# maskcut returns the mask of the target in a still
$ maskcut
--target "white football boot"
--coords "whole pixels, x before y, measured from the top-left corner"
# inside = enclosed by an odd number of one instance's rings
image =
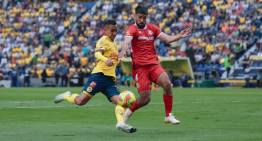
[[[169,113],[169,116],[165,117],[165,121],[164,119],[165,123],[172,123],[174,126],[174,124],[178,124],[181,122],[179,120],[175,119],[175,116],[173,116],[173,113]]]
[[[128,123],[133,112],[128,109],[130,108],[126,109],[124,116],[124,123],[127,124],[128,124]]]
[[[72,92],[68,91],[67,92],[57,95],[54,100],[54,103],[58,103],[62,101],[64,101],[63,96],[67,94],[70,95],[72,94],[70,93]]]
[[[117,123],[116,126],[117,129],[128,133],[133,133],[137,131],[138,130],[134,127],[127,125],[129,124],[121,123]]]

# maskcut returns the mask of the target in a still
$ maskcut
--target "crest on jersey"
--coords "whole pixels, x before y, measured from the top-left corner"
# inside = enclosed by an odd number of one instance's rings
[[[130,33],[128,30],[126,33],[127,36],[131,34]]]
[[[88,87],[87,88],[87,92],[91,92],[93,88],[90,86]]]
[[[153,33],[150,29],[148,32],[149,35],[152,35]]]
[[[100,41],[100,46],[103,46],[104,45],[104,41]]]

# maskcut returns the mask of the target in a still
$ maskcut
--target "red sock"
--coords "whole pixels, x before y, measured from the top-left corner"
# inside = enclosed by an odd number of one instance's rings
[[[130,109],[129,107],[130,111],[134,112],[136,110],[140,108],[137,103],[137,99],[136,98],[136,103],[135,101],[133,105]]]
[[[165,103],[166,117],[169,116],[169,112],[170,114],[172,110],[173,100],[173,95],[170,96],[170,95],[163,94],[164,103]]]

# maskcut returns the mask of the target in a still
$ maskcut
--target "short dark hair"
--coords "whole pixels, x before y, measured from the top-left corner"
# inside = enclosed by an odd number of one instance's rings
[[[117,25],[116,21],[112,20],[109,20],[105,22],[104,27],[108,26],[109,25]]]
[[[148,8],[145,6],[140,6],[140,5],[136,7],[135,10],[135,14],[144,14],[148,15]]]

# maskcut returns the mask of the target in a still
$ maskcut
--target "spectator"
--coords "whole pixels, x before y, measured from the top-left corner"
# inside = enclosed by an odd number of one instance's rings
[[[260,82],[262,74],[262,73],[259,72],[261,71],[258,71],[256,76],[257,82],[257,87],[260,87]]]
[[[257,55],[258,56],[262,56],[262,50],[261,48]]]
[[[195,55],[195,59],[197,64],[203,64],[205,63],[201,60],[203,60],[203,56],[202,56],[201,52],[198,52],[198,55]]]
[[[17,83],[18,81],[17,82],[18,78],[18,72],[16,67],[14,67],[10,74],[11,84],[12,87],[18,87]]]
[[[212,43],[209,41],[206,47],[206,53],[210,53],[214,51],[214,47]]]
[[[247,65],[244,71],[245,75],[244,75],[246,83],[246,88],[249,88],[250,86],[250,70],[249,65]]]
[[[249,58],[246,57],[246,55],[244,55],[244,58],[242,62],[243,66],[243,70],[245,70],[247,66],[250,62]]]
[[[69,68],[67,65],[67,64],[66,60],[62,66],[61,66],[59,71],[60,73],[60,75],[62,79],[61,84],[62,87],[67,87],[68,82]]]
[[[231,66],[231,62],[229,56],[230,55],[226,55],[224,59],[226,59],[224,61],[224,65],[226,69],[227,73],[227,80],[229,78],[229,74],[231,69],[230,70]]]
[[[47,75],[46,69],[45,68],[42,72],[41,76],[42,80],[42,83],[46,83],[46,79]]]
[[[28,66],[26,66],[23,72],[24,78],[24,88],[26,85],[26,83],[28,88],[30,85],[30,78],[31,72],[29,70]]]
[[[60,77],[60,73],[59,69],[55,69],[55,78],[56,86],[58,86],[59,79]]]
[[[188,79],[189,80],[192,78],[188,75],[184,73],[186,72],[182,71],[181,73],[182,73],[180,77],[179,77],[181,81],[183,87],[187,87],[188,83]]]

